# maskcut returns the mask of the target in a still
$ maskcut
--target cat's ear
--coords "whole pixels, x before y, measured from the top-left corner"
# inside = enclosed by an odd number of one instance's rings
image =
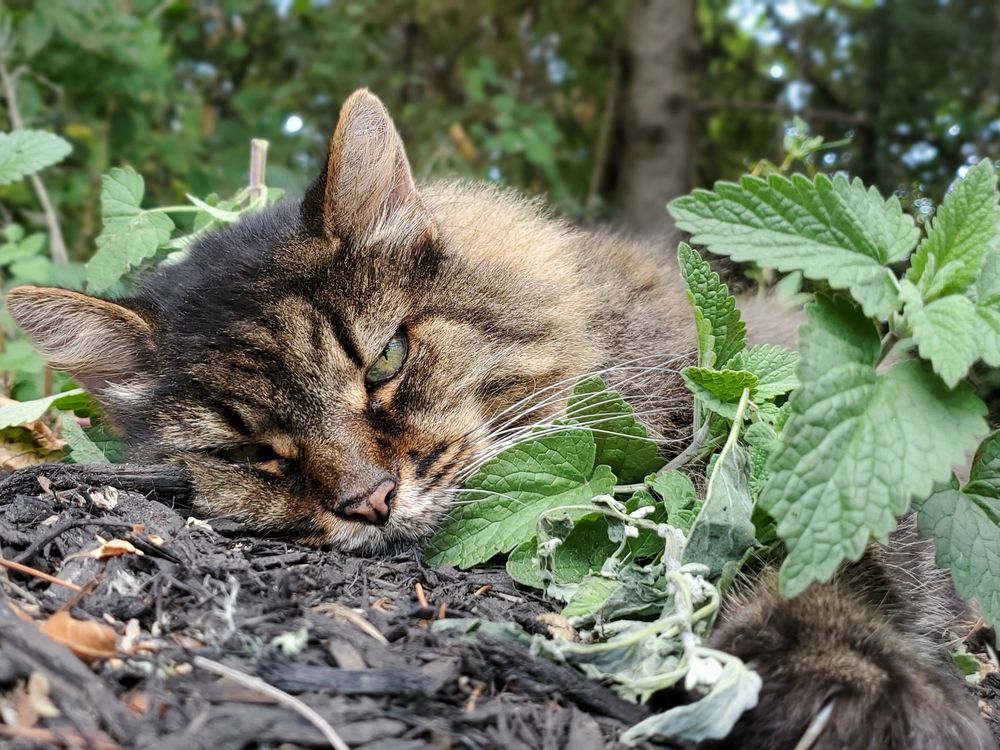
[[[435,238],[436,229],[433,219],[424,206],[417,191],[401,139],[386,109],[380,100],[365,88],[353,93],[343,104],[337,126],[331,139],[324,171],[308,190],[303,202],[303,218],[312,231],[330,238],[365,240],[373,235],[402,244],[414,245]]]
[[[99,392],[110,384],[119,384],[137,375],[143,355],[152,349],[152,326],[146,319],[133,310],[115,303],[63,289],[23,286],[13,289],[6,297],[7,308],[16,322],[33,340],[39,352],[56,368],[68,371],[79,383],[92,392]]]

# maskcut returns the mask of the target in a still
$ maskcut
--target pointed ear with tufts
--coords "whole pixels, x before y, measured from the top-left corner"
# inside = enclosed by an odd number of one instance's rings
[[[64,289],[23,286],[11,290],[6,299],[8,309],[13,318],[33,340],[38,350],[54,367],[68,371],[87,390],[99,394],[110,385],[120,385],[139,374],[141,360],[152,350],[152,327],[148,321],[133,310],[114,303]]]
[[[419,198],[401,139],[386,109],[380,100],[365,88],[353,93],[343,104],[337,126],[330,142],[325,170],[308,190],[302,204],[302,215],[309,229],[320,236],[364,243],[372,237],[412,246],[436,238],[435,223]]]

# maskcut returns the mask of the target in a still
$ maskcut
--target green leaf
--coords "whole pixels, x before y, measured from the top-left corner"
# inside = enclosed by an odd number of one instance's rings
[[[906,277],[918,287],[925,303],[947,295],[965,292],[976,280],[987,254],[1000,246],[1000,204],[998,200],[996,170],[989,159],[984,159],[969,169],[963,178],[956,180],[938,208],[926,237],[918,247]]]
[[[730,295],[727,288],[701,255],[685,243],[680,243],[678,250],[678,260],[681,273],[687,288],[687,297],[693,308],[698,326],[699,352],[699,363],[705,367],[711,367],[717,362],[726,362],[745,347],[745,325],[742,320],[734,297]]]
[[[950,388],[964,378],[972,365],[979,359],[984,336],[992,336],[992,332],[980,330],[985,323],[981,321],[974,302],[963,295],[953,294],[933,300],[925,306],[916,298],[906,304],[906,313],[921,357],[930,361],[934,369]]]
[[[554,551],[552,571],[555,582],[559,584],[579,583],[591,572],[600,570],[605,560],[614,553],[619,545],[608,538],[608,525],[601,513],[590,513],[574,520],[572,530]],[[515,548],[508,559],[507,566],[508,572],[517,582],[539,588],[544,588],[534,561],[537,556],[537,541],[533,539]]]
[[[950,484],[940,486],[925,500],[915,500],[920,532],[935,539],[936,564],[950,569],[958,593],[964,597],[976,597],[986,618],[993,626],[1000,624],[1000,581],[997,574],[1000,569],[1000,430],[986,438],[980,447],[970,473],[969,481],[960,489],[954,479]]]
[[[689,477],[676,469],[672,470],[646,478],[646,484],[659,496],[667,514],[668,523],[686,531],[688,527],[680,527],[676,521],[677,513],[694,510],[699,504],[695,489]]]
[[[40,419],[49,408],[69,409],[90,399],[82,389],[73,390],[34,400],[10,404],[0,407],[0,429],[15,426]]]
[[[799,360],[798,353],[784,347],[764,344],[755,346],[745,351],[739,352],[725,365],[726,369],[749,371],[758,379],[753,391],[755,401],[770,400],[789,392],[800,386],[796,371]]]
[[[800,175],[772,175],[766,180],[746,175],[739,183],[717,182],[713,191],[699,190],[671,202],[669,209],[680,228],[693,234],[693,242],[707,246],[711,251],[741,262],[750,261],[785,272],[798,270],[810,279],[825,279],[835,289],[848,289],[869,316],[884,319],[898,307],[897,280],[887,265],[906,258],[920,235],[911,218],[903,213],[896,197],[885,202],[873,188],[866,190],[860,180],[849,181],[841,174],[831,179],[819,174],[813,182]]]
[[[69,414],[62,414],[60,418],[62,429],[62,435],[71,453],[70,457],[73,462],[79,464],[105,464],[110,463],[104,453],[88,436],[75,418]]]
[[[698,742],[709,739],[721,739],[728,735],[743,712],[756,707],[762,683],[760,676],[736,659],[727,661],[720,676],[707,695],[692,703],[675,707],[647,718],[628,729],[621,736],[621,741],[628,747],[650,739],[670,739]]]
[[[584,579],[561,612],[564,617],[569,618],[590,617],[600,610],[605,601],[620,585],[616,580],[598,575],[591,575]]]
[[[101,197],[103,228],[96,240],[97,250],[87,265],[87,284],[90,291],[97,293],[107,290],[130,270],[146,259],[151,258],[159,247],[170,239],[174,224],[166,214],[143,211],[140,206],[144,192],[144,179],[131,168],[115,168],[103,176]]]
[[[6,185],[61,161],[71,152],[72,148],[68,141],[52,133],[33,130],[18,130],[8,133],[0,133],[0,185]]]
[[[594,467],[596,448],[592,434],[586,429],[572,429],[513,446],[488,462],[466,484],[466,491],[460,494],[460,504],[450,512],[429,544],[428,562],[433,565],[446,563],[465,568],[486,561],[496,554],[509,551],[535,535],[538,517],[543,511],[568,505],[589,503],[595,495],[611,493],[617,480],[607,466]]]
[[[593,431],[593,438],[596,446],[595,465],[607,465],[622,483],[640,482],[648,474],[660,468],[666,462],[659,456],[656,443],[648,438],[646,428],[634,418],[632,408],[623,400],[618,392],[606,388],[600,377],[589,377],[577,383],[566,407],[566,414],[570,420]]]
[[[858,560],[871,537],[883,537],[894,527],[895,517],[906,511],[912,496],[928,496],[934,483],[947,479],[951,465],[961,463],[978,435],[985,432],[984,405],[964,383],[950,391],[923,361],[904,361],[880,375],[874,370],[880,351],[879,337],[871,322],[849,303],[822,296],[807,309],[808,319],[800,334],[802,386],[790,396],[790,414],[770,463],[771,476],[760,498],[761,507],[778,522],[778,532],[790,551],[781,569],[780,588],[787,596],[801,592],[812,580],[829,580],[844,559]]]
[[[680,373],[686,385],[706,408],[730,420],[735,418],[737,404],[745,387],[749,388],[753,396],[758,384],[758,378],[751,372],[743,370],[716,370],[698,367],[686,367]]]
[[[701,563],[707,565],[713,578],[721,575],[726,564],[740,560],[747,549],[753,545],[755,540],[755,528],[751,520],[753,505],[748,486],[749,472],[746,451],[735,440],[727,445],[714,465],[706,494],[706,498],[688,536],[682,557],[682,563]]]

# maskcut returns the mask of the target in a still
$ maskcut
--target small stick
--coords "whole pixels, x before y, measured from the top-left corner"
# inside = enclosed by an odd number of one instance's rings
[[[317,728],[330,745],[336,750],[351,750],[329,723],[313,709],[299,699],[284,692],[257,677],[253,676],[200,656],[194,656],[193,665],[230,679],[246,688],[258,691],[272,698],[298,713]]]
[[[83,588],[71,582],[60,579],[37,569],[5,558],[0,558],[0,565],[54,584],[60,585],[73,591],[79,593],[83,591]]]
[[[332,615],[336,618],[344,620],[352,624],[359,630],[382,644],[388,644],[388,639],[370,622],[365,617],[346,606],[335,602],[327,602],[315,606],[310,609],[316,613]]]
[[[93,518],[85,518],[81,519],[73,519],[57,525],[48,532],[36,540],[17,557],[16,562],[24,564],[28,563],[40,549],[53,540],[67,531],[75,528],[89,526],[99,526],[107,528],[130,528],[134,525],[131,522]]]
[[[413,584],[417,601],[421,608],[428,608],[429,606],[421,583],[418,581]]]
[[[41,743],[47,743],[61,747],[77,747],[87,745],[94,747],[98,750],[122,750],[121,746],[113,742],[98,738],[85,738],[71,730],[64,731],[58,734],[50,730],[37,727],[22,727],[0,724],[0,737],[32,740]]]
[[[266,189],[265,182],[266,157],[269,143],[266,139],[251,139],[251,151],[249,177],[249,203],[254,204],[262,198]]]
[[[492,589],[492,584],[488,583],[478,587],[472,595],[477,598],[482,596],[488,592]]]

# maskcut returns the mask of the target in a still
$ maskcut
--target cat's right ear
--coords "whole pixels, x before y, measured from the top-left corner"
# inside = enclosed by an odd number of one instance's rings
[[[152,349],[152,326],[144,317],[124,306],[69,290],[23,286],[13,289],[6,297],[7,308],[18,325],[31,337],[40,353],[55,367],[66,371],[89,391],[100,392],[110,384],[117,384],[136,376],[143,354]]]

